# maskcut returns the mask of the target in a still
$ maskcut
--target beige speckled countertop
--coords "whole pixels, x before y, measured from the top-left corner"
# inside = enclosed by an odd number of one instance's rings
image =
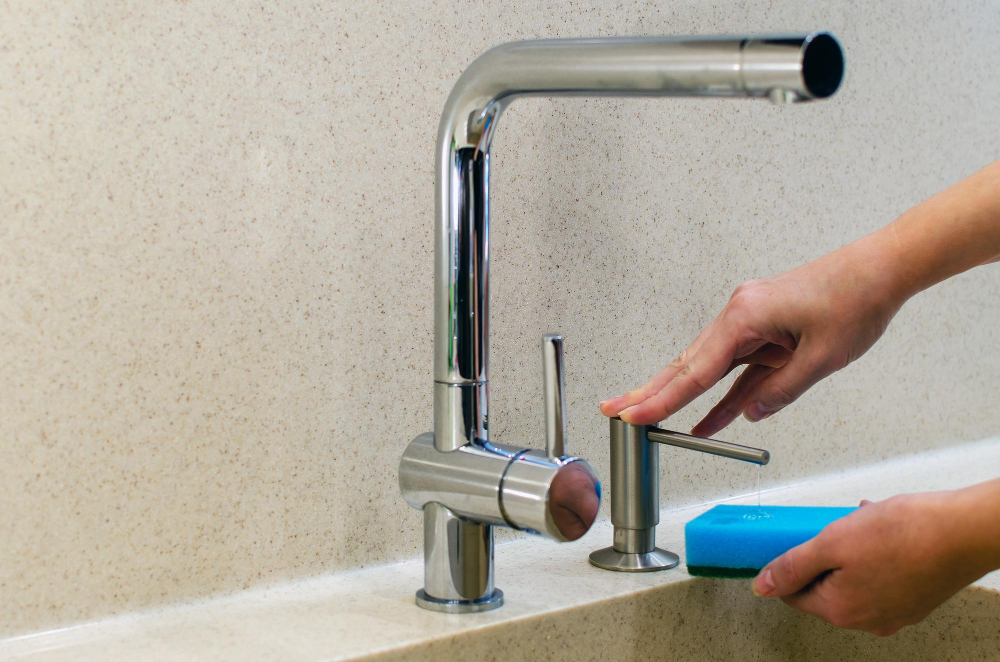
[[[421,585],[421,560],[344,573],[267,590],[250,590],[232,597],[158,610],[0,641],[0,659],[79,660],[248,660],[449,659],[471,657],[482,659],[671,659],[682,654],[688,659],[842,659],[845,655],[875,659],[937,659],[945,649],[948,659],[988,659],[1000,646],[1000,573],[992,573],[955,597],[923,623],[886,640],[831,628],[772,601],[753,599],[746,582],[692,579],[682,568],[656,573],[630,575],[600,571],[587,564],[587,552],[610,541],[610,523],[602,522],[578,543],[558,545],[542,540],[519,541],[498,546],[497,585],[505,591],[506,606],[490,613],[465,616],[444,615],[420,610],[413,605],[413,592]],[[1000,440],[991,440],[883,463],[764,492],[765,504],[854,505],[862,498],[880,499],[899,492],[958,487],[1000,475]],[[700,504],[664,512],[658,532],[660,546],[683,553],[682,525],[710,505]],[[729,500],[736,503],[756,500],[753,493]]]

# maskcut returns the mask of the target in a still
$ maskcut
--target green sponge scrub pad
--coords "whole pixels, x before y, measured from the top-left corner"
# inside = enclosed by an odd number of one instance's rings
[[[814,537],[829,523],[853,512],[856,508],[832,507],[751,506],[718,505],[689,522],[685,525],[686,561],[689,574],[694,576],[724,578],[753,578],[769,562],[786,551]]]

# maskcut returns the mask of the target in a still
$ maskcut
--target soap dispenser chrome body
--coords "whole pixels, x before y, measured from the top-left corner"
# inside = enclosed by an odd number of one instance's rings
[[[564,39],[515,42],[493,48],[474,61],[460,77],[447,100],[439,125],[436,150],[433,410],[434,429],[414,439],[403,454],[399,477],[404,499],[424,512],[425,580],[416,600],[421,607],[450,612],[476,612],[500,606],[503,596],[493,585],[493,526],[508,526],[562,540],[580,536],[593,522],[599,490],[596,475],[583,460],[566,456],[551,431],[560,427],[561,398],[547,397],[549,440],[547,453],[498,444],[489,434],[488,371],[489,333],[489,172],[491,141],[504,108],[521,96],[727,97],[764,98],[781,103],[827,98],[837,90],[843,75],[843,54],[835,37],[818,31],[807,35]]]
[[[769,451],[661,429],[655,427],[629,424],[618,418],[611,418],[610,423],[611,471],[610,491],[611,519],[613,528],[613,545],[594,551],[589,558],[592,565],[608,570],[627,572],[646,572],[672,568],[678,564],[679,558],[676,554],[656,547],[656,527],[659,522],[659,444],[668,445],[766,466],[770,459]]]

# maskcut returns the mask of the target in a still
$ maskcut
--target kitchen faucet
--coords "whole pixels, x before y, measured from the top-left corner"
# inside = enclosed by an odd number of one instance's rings
[[[437,136],[435,197],[436,203],[434,313],[434,430],[416,437],[405,449],[398,474],[405,501],[424,512],[424,588],[416,593],[419,607],[448,612],[480,612],[502,605],[502,592],[494,587],[493,526],[507,526],[564,541],[578,538],[594,523],[600,498],[600,483],[587,461],[565,454],[561,336],[549,335],[543,339],[547,452],[497,444],[489,435],[488,391],[489,199],[489,167],[491,140],[503,109],[520,96],[751,97],[785,103],[827,98],[840,86],[845,64],[839,42],[829,33],[816,32],[804,35],[554,39],[508,43],[489,50],[473,62],[460,77],[445,104]]]

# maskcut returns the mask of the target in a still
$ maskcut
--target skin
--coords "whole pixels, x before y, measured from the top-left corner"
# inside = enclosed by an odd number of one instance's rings
[[[836,626],[868,631],[881,636],[891,635],[904,626],[917,623],[962,588],[1000,566],[1000,546],[991,534],[1000,513],[1000,479],[960,490],[896,496],[878,503],[863,501],[859,510],[827,526],[818,536],[775,559],[753,580],[753,592],[760,597],[780,598],[788,605],[819,617]]]
[[[745,283],[737,288],[722,311],[679,356],[643,386],[601,403],[601,413],[635,424],[652,424],[666,419],[697,398],[737,367],[747,365],[728,392],[691,431],[698,436],[712,436],[741,415],[752,423],[771,416],[790,405],[816,383],[861,357],[883,334],[894,315],[909,298],[943,280],[974,267],[1000,260],[1000,165],[1000,160],[906,212],[891,224],[836,251],[781,275]],[[992,481],[963,491],[901,496],[869,505],[826,528],[819,536],[773,561],[754,581],[755,592],[765,597],[780,597],[790,605],[841,626],[887,635],[918,621],[962,587],[1000,565],[1000,482]],[[984,512],[993,513],[994,520],[981,520]]]

